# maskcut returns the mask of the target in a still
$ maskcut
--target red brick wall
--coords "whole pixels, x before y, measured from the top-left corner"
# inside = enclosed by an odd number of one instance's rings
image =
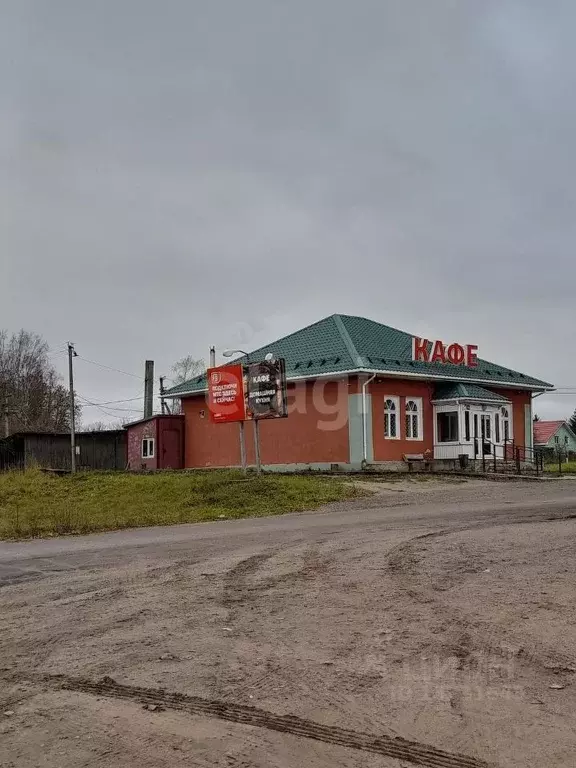
[[[347,381],[329,382],[320,381],[294,384],[290,385],[288,394],[289,412],[288,419],[260,420],[261,459],[263,464],[284,464],[317,462],[328,463],[347,463],[349,458],[348,413],[348,397],[349,387]],[[183,399],[185,418],[185,467],[234,466],[240,465],[239,424],[213,424],[210,420],[208,409],[203,395]],[[252,422],[246,422],[245,427],[248,464],[254,464],[255,460]],[[199,415],[204,411],[204,419]]]
[[[127,443],[128,467],[133,470],[144,469],[156,469],[159,447],[157,437],[157,419],[152,419],[128,428]],[[142,447],[142,439],[145,437],[155,439],[155,453],[154,457],[145,459],[141,457]]]
[[[260,422],[261,456],[263,464],[324,463],[348,463],[349,457],[348,394],[360,393],[361,389],[356,377],[348,381],[312,382],[289,385],[289,418]],[[369,390],[372,397],[372,420],[374,461],[401,461],[404,454],[433,452],[433,407],[431,401],[436,384],[406,379],[379,378],[370,383]],[[240,466],[239,424],[212,424],[204,395],[183,399],[185,418],[185,467]],[[422,397],[423,441],[405,440],[405,402],[411,397]],[[530,393],[493,389],[508,398],[513,404],[514,437],[517,444],[525,444],[524,406],[530,402]],[[392,440],[384,438],[384,401],[386,394],[400,397],[399,426],[401,439]],[[255,464],[253,424],[246,421],[245,428],[248,464]]]
[[[507,398],[512,403],[513,417],[513,438],[516,445],[524,447],[527,443],[525,431],[525,406],[531,403],[531,392],[520,392],[508,389],[503,389],[489,388],[493,391]]]
[[[425,382],[388,378],[390,379],[376,379],[368,385],[371,394],[372,410],[372,421],[374,456],[374,461],[401,461],[404,454],[417,454],[424,453],[428,449],[433,452],[433,408],[431,401],[434,385]],[[422,418],[423,432],[423,440],[405,440],[405,402],[411,397],[421,397],[423,410]],[[400,397],[400,408],[398,419],[400,439],[388,439],[384,437],[384,397],[389,395]]]

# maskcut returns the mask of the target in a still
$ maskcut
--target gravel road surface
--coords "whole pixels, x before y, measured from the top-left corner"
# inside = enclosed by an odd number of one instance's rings
[[[576,481],[561,480],[542,483],[438,482],[374,483],[375,495],[308,514],[140,530],[38,541],[0,543],[0,765],[4,768],[162,768],[167,766],[246,768],[330,767],[535,768],[576,765]]]

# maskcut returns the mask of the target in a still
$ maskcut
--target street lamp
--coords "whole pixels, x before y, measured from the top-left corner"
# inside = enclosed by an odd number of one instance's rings
[[[235,349],[233,350],[227,350],[223,351],[222,355],[227,358],[229,358],[235,355],[239,354],[244,355],[248,358],[249,354],[243,350],[239,349]]]

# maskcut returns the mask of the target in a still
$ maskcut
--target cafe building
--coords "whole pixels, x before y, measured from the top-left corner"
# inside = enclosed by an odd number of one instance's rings
[[[533,396],[554,388],[548,381],[482,359],[476,345],[423,338],[359,316],[332,315],[232,361],[244,365],[268,359],[282,359],[286,377],[286,418],[266,418],[258,422],[262,468],[277,471],[312,469],[323,470],[353,470],[368,466],[402,470],[422,460],[439,467],[452,465],[465,455],[471,462],[483,457],[499,461],[521,454],[522,460],[531,461],[533,444]],[[181,400],[184,421],[183,466],[193,468],[241,466],[240,423],[215,421],[205,374],[163,392],[165,402]],[[255,464],[254,422],[246,422],[243,431],[247,465]]]

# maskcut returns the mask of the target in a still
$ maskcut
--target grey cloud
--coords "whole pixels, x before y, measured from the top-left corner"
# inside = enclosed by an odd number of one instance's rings
[[[576,111],[572,100],[576,69],[571,37],[576,13],[572,3],[457,0],[297,1],[254,0],[79,2],[75,0],[5,0],[0,43],[0,223],[3,256],[2,325],[37,329],[53,341],[73,337],[86,356],[125,370],[139,371],[144,358],[153,356],[164,373],[175,359],[189,353],[206,356],[208,344],[256,346],[335,311],[363,314],[406,330],[478,343],[485,357],[576,388],[576,365],[565,355],[567,335],[574,326],[575,157]],[[106,400],[133,393],[130,379],[86,368],[79,383],[90,396]],[[563,416],[576,404],[576,396],[541,398],[540,416]]]

